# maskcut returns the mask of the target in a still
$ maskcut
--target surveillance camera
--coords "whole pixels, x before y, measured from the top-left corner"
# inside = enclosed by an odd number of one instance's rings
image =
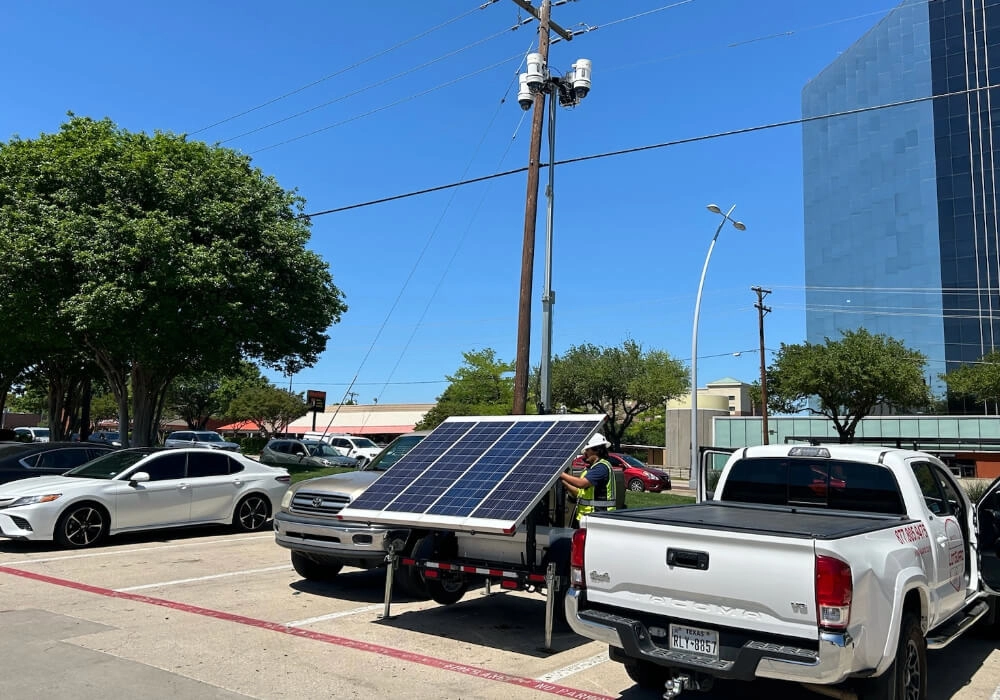
[[[527,74],[523,73],[519,75],[519,89],[517,99],[522,109],[526,111],[532,107],[534,99],[533,95],[527,84]]]
[[[545,80],[545,67],[540,53],[530,53],[527,57],[526,62],[527,66],[526,79],[526,84],[533,94],[542,90]]]
[[[591,85],[592,62],[588,59],[580,58],[573,64],[574,72],[572,83],[574,91],[578,99],[584,99],[590,91]]]

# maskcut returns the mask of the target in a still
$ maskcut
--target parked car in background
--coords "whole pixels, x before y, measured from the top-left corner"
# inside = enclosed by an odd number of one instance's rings
[[[23,540],[54,540],[64,547],[81,548],[95,545],[107,536],[122,532],[206,524],[231,524],[240,531],[255,531],[264,528],[279,505],[291,480],[287,470],[264,465],[243,455],[203,449],[168,449],[145,447],[115,450],[62,475],[31,478],[0,486],[0,537]]]
[[[16,427],[14,431],[18,439],[27,442],[48,442],[50,434],[49,428],[39,427]]]
[[[629,490],[637,492],[647,491],[652,492],[658,492],[672,489],[670,474],[665,471],[649,467],[635,457],[622,453],[610,453],[609,460],[613,468],[623,474],[625,486]],[[587,466],[582,456],[578,456],[571,465],[575,474],[581,471]]]
[[[197,447],[237,452],[241,451],[240,444],[227,441],[215,431],[174,431],[168,435],[163,445],[168,448],[185,447]]]
[[[107,444],[117,447],[121,447],[121,440],[119,431],[98,430],[93,432],[88,436],[87,441],[92,443]]]
[[[260,463],[275,466],[298,466],[305,465],[319,467],[357,467],[357,460],[345,456],[328,444],[319,440],[271,439],[262,449],[259,458]]]
[[[28,443],[12,442],[0,444],[0,484],[31,477],[61,474],[105,454],[111,450],[111,445],[90,445],[78,442],[60,442]]]
[[[342,454],[355,459],[359,467],[363,467],[374,459],[382,449],[370,439],[346,434],[316,433],[307,433],[303,438],[321,440],[329,444]]]

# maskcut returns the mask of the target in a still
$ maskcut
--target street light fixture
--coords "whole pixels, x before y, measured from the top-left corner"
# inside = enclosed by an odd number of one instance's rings
[[[530,53],[527,58],[527,71],[519,76],[518,103],[526,112],[534,103],[534,94],[543,93],[549,95],[548,132],[548,143],[549,147],[547,197],[544,279],[542,298],[542,322],[539,408],[541,413],[552,412],[551,395],[551,373],[552,309],[555,299],[555,294],[551,287],[554,206],[555,132],[557,103],[564,107],[574,107],[589,94],[591,87],[592,63],[589,59],[581,58],[574,63],[571,70],[561,77],[551,75],[540,53]]]
[[[745,231],[746,227],[742,222],[732,219],[731,215],[735,208],[735,204],[725,213],[715,204],[710,204],[706,206],[710,212],[721,215],[722,219],[719,224],[711,241],[705,260],[699,283],[694,310],[692,334],[691,369],[691,441],[690,470],[692,485],[697,488],[699,475],[697,392],[697,348],[698,326],[702,293],[708,267],[715,244],[723,227],[727,221],[731,222],[734,228],[740,231]]]

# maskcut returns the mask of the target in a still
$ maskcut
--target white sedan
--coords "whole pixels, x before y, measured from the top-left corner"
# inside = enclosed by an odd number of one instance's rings
[[[65,547],[80,548],[94,545],[110,534],[142,530],[205,524],[231,524],[241,531],[254,531],[264,527],[278,507],[291,479],[287,470],[263,465],[242,455],[221,451],[198,449],[135,448],[114,451],[60,475],[24,479],[0,485],[0,537],[23,540],[54,540]]]

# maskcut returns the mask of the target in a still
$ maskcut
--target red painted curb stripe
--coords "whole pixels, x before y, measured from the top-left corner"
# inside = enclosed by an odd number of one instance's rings
[[[138,594],[123,592],[4,566],[0,566],[0,572],[106,597],[128,600],[162,607],[313,640],[397,659],[479,678],[505,683],[578,700],[615,700],[612,696],[601,695],[563,686],[452,662],[434,657],[352,639],[313,631],[235,614]]]

